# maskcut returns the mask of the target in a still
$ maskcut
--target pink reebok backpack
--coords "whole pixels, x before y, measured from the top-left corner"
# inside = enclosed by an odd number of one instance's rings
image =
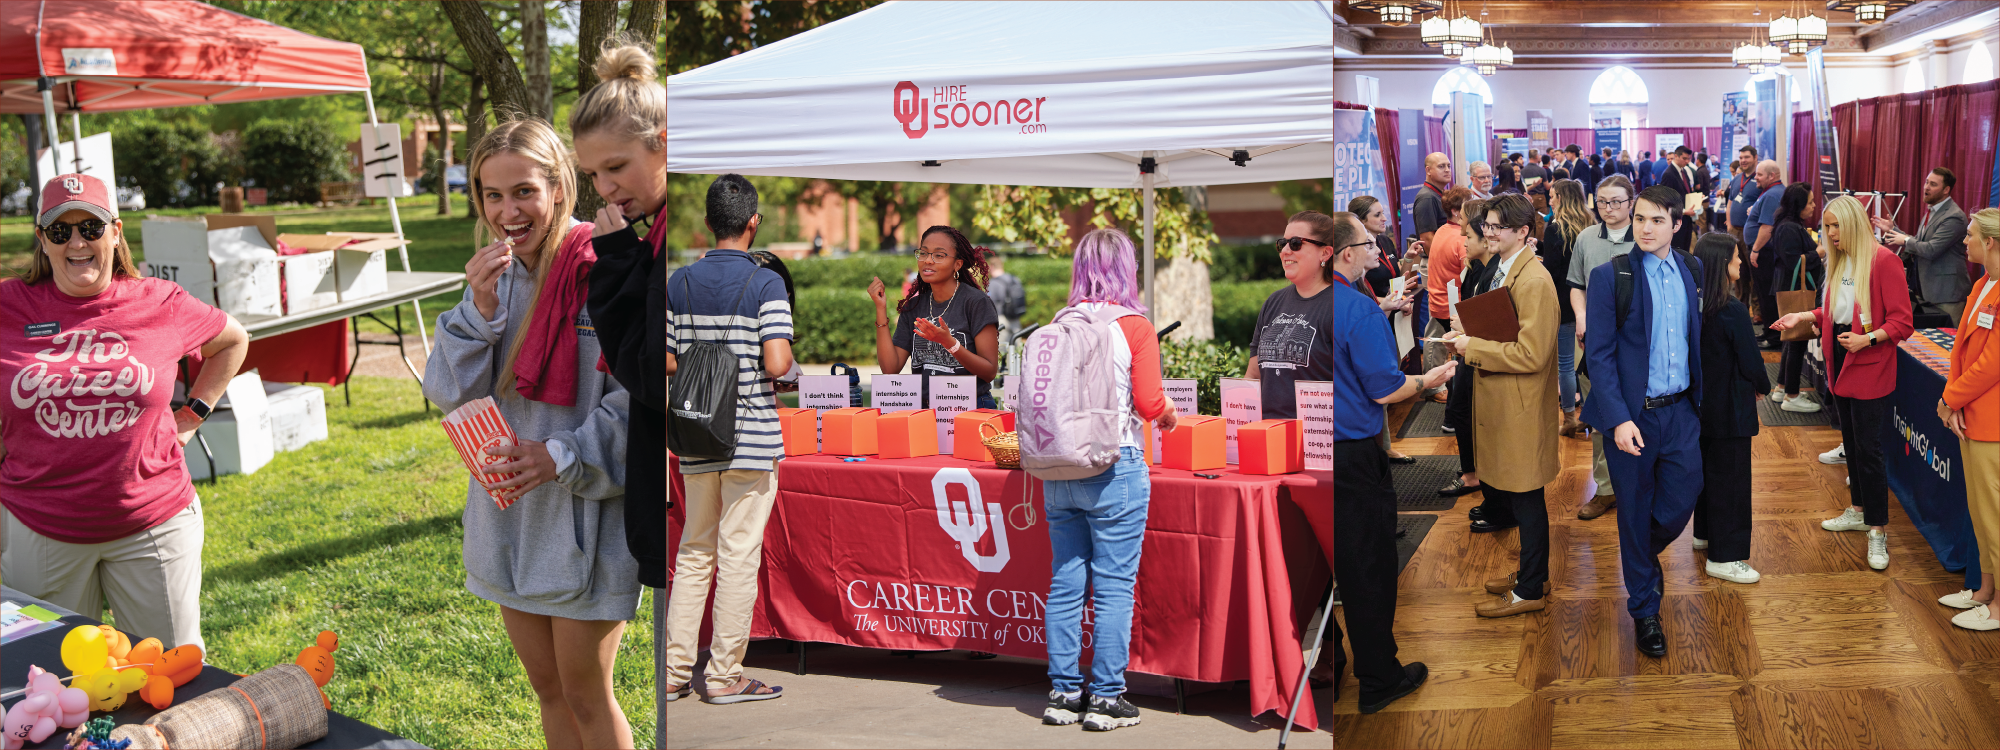
[[[1075,480],[1099,475],[1119,460],[1121,436],[1126,420],[1137,420],[1120,397],[1111,350],[1116,341],[1110,328],[1120,318],[1138,313],[1117,305],[1106,304],[1094,311],[1078,306],[1065,308],[1032,336],[1026,348],[1022,390],[1016,400],[1016,415],[1022,468],[1036,478],[1047,480]]]

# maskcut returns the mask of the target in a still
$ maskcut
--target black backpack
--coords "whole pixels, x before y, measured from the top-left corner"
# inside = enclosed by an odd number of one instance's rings
[[[677,367],[669,387],[667,437],[669,449],[683,458],[707,460],[728,460],[734,457],[737,442],[736,405],[738,394],[739,359],[724,342],[691,340],[680,338]],[[754,267],[740,290],[736,302],[728,309],[734,314],[756,273]],[[684,295],[688,293],[688,281],[684,278]]]

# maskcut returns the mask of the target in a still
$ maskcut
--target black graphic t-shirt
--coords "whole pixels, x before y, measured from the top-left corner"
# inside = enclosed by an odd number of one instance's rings
[[[971,372],[963,367],[943,346],[915,334],[914,323],[916,318],[941,318],[962,346],[971,349],[978,333],[987,327],[998,325],[997,307],[984,292],[969,284],[961,282],[951,298],[944,303],[933,301],[928,283],[922,285],[910,310],[899,314],[892,338],[893,344],[910,352],[907,369],[910,374],[930,376],[971,376]],[[991,400],[990,381],[982,379],[977,381],[977,398],[980,404]],[[928,406],[928,382],[926,380],[924,401]]]
[[[1289,285],[1270,295],[1260,312],[1251,344],[1251,352],[1258,360],[1263,419],[1291,419],[1296,417],[1294,382],[1299,381],[1332,381],[1334,376],[1332,338],[1333,316],[1329,286],[1309,298],[1301,297],[1296,287]]]

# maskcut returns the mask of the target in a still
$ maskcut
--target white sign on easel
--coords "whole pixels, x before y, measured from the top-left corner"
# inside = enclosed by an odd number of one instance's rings
[[[1334,388],[1330,381],[1296,381],[1294,385],[1298,417],[1301,421],[1304,443],[1304,468],[1311,470],[1329,470],[1333,469],[1334,433]]]
[[[1198,379],[1162,379],[1163,391],[1174,406],[1180,417],[1198,415]],[[1156,428],[1153,433],[1153,454],[1156,462],[1163,460],[1163,433]]]
[[[1261,396],[1261,386],[1258,380],[1222,378],[1220,384],[1221,415],[1224,419],[1226,432],[1226,462],[1232,464],[1239,463],[1237,431],[1240,426],[1262,419]]]
[[[113,161],[113,145],[111,133],[107,132],[85,137],[79,141],[67,141],[60,143],[56,150],[60,152],[60,165],[55,162],[52,151],[44,146],[39,149],[38,162],[41,175],[46,179],[61,174],[79,173],[98,178],[115,193],[111,196],[115,202],[117,184]],[[82,167],[78,169],[76,162],[80,143]]]
[[[878,374],[871,377],[872,406],[884,414],[903,411],[911,411],[923,408],[923,375]]]
[[[948,456],[954,449],[953,441],[955,416],[977,407],[976,380],[975,376],[929,376],[930,396],[929,408],[935,411],[937,421],[939,452]]]
[[[830,409],[847,408],[849,404],[849,378],[845,375],[800,375],[799,380],[799,407],[814,409],[823,417],[825,412]]]
[[[404,176],[406,172],[399,124],[390,123],[371,126],[365,123],[360,126],[361,132],[362,158],[361,170],[364,176],[364,195],[371,197],[407,196],[415,194]]]

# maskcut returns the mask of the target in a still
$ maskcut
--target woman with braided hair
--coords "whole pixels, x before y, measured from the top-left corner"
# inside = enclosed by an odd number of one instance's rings
[[[961,232],[949,226],[937,225],[924,230],[918,251],[918,281],[896,306],[897,318],[892,327],[887,312],[884,282],[875,277],[867,290],[876,310],[876,344],[879,365],[883,373],[900,373],[908,363],[912,374],[932,376],[975,376],[978,408],[998,408],[991,394],[990,383],[997,374],[998,350],[998,309],[982,289],[989,273],[985,259],[988,249],[973,246]],[[924,399],[929,402],[928,384],[926,380]]]

